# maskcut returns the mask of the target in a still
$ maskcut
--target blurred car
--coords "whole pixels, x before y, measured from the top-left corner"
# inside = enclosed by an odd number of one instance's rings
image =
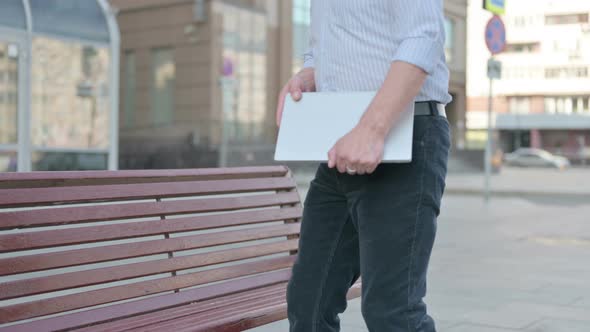
[[[520,148],[513,152],[505,155],[505,164],[509,166],[524,167],[550,167],[560,169],[564,169],[570,166],[570,161],[564,157],[554,155],[545,150],[530,148]]]

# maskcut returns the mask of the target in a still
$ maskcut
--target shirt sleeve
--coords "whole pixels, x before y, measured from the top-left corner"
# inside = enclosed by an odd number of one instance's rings
[[[401,61],[412,64],[424,70],[426,73],[431,74],[437,62],[444,53],[443,8],[442,0],[395,0],[396,3],[393,21],[393,32],[398,36],[399,44],[393,55],[392,62],[397,61]]]
[[[303,63],[303,68],[313,68],[314,66],[314,60],[313,49],[311,46],[303,55],[304,65]]]
[[[308,42],[308,47],[304,54],[303,55],[303,68],[314,68],[315,64],[314,57],[315,35],[314,36],[315,30],[311,27],[310,30]],[[309,18],[311,23],[311,21],[313,16],[314,6],[314,1],[310,1],[310,9],[309,13],[310,17]]]

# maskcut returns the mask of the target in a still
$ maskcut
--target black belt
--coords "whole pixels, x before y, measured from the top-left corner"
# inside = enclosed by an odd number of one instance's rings
[[[426,101],[422,102],[415,102],[415,116],[439,116],[446,117],[445,106],[442,104],[435,101]]]

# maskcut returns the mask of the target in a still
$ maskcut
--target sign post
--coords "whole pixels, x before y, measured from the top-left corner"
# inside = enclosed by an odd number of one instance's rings
[[[494,55],[502,52],[506,46],[506,36],[504,24],[499,16],[495,15],[487,22],[485,33],[485,39],[487,47],[491,54],[487,64],[487,75],[489,79],[488,111],[487,114],[487,142],[485,152],[485,184],[484,195],[486,203],[490,200],[491,190],[490,179],[491,177],[493,140],[492,120],[493,104],[493,80],[501,78],[501,62],[494,59]],[[489,0],[488,2],[501,2],[497,1]],[[501,1],[503,6],[504,1]]]

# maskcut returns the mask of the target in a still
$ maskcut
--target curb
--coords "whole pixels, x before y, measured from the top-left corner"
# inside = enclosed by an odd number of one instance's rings
[[[531,191],[522,191],[500,190],[491,190],[491,196],[500,197],[519,197],[540,198],[555,197],[575,199],[585,199],[590,201],[590,193],[555,192]],[[484,195],[484,189],[462,188],[448,188],[445,190],[445,194],[454,195]]]

